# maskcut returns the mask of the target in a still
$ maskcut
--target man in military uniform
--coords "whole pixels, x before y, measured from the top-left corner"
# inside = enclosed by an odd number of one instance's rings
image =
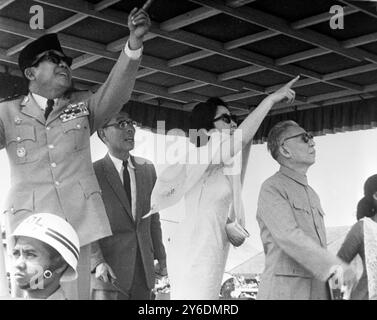
[[[29,95],[0,104],[0,147],[7,150],[11,171],[11,187],[6,203],[8,236],[24,218],[36,212],[50,212],[65,218],[75,229],[79,236],[81,248],[78,287],[81,299],[89,298],[90,269],[89,244],[112,234],[102,199],[100,189],[92,165],[90,151],[90,136],[115,114],[119,112],[124,104],[129,100],[134,84],[140,60],[144,35],[148,32],[150,25],[148,14],[142,9],[134,8],[128,16],[129,38],[106,81],[94,94],[90,92],[73,92],[70,66],[73,60],[64,54],[56,34],[48,34],[32,42],[22,50],[19,56],[19,66],[29,83]]]

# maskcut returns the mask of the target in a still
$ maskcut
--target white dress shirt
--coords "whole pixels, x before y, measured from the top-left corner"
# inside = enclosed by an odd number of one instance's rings
[[[47,101],[48,99],[35,93],[32,93],[32,97],[33,97],[35,101],[44,112],[47,106]],[[57,97],[55,100],[54,98],[54,104],[56,104],[58,99]]]
[[[135,168],[131,161],[130,156],[127,160],[127,169],[129,173],[130,177],[131,200],[131,205],[132,215],[135,220],[136,214],[136,195],[137,197],[136,188],[136,183]],[[123,169],[124,171],[123,161],[113,156],[109,153],[110,158],[112,161],[116,169],[123,184]]]

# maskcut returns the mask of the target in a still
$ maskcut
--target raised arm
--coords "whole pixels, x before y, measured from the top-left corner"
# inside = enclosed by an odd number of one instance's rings
[[[291,103],[295,100],[295,93],[291,88],[299,78],[298,76],[273,93],[267,96],[243,121],[235,131],[233,135],[228,137],[229,138],[222,139],[222,145],[218,152],[214,153],[213,152],[212,161],[216,163],[221,162],[226,162],[245,147],[250,144],[252,139],[257,131],[263,120],[271,109],[273,105],[286,99]],[[218,144],[214,140],[209,144]]]
[[[251,141],[263,120],[273,106],[273,105],[286,99],[288,100],[288,103],[292,103],[295,98],[295,92],[291,89],[293,85],[297,82],[300,76],[298,76],[273,93],[267,96],[256,108],[253,112],[248,115],[240,125],[239,128],[242,132],[242,148]]]
[[[134,87],[137,72],[141,58],[141,53],[144,36],[148,33],[151,22],[148,15],[144,9],[140,9],[134,8],[130,13],[128,17],[128,27],[130,31],[130,35],[125,47],[122,51],[118,60],[112,69],[106,81],[101,86],[96,93],[91,96],[88,101],[88,105],[91,114],[90,116],[91,132],[93,133],[115,114],[119,112],[125,103],[129,100]]]

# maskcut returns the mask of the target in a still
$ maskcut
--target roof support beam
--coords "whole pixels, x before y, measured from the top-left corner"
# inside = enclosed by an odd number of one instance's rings
[[[15,1],[16,0],[0,0],[0,10],[3,9]]]
[[[157,61],[152,57],[145,57],[147,61],[145,66],[149,71],[140,72],[140,77],[144,74],[150,74],[154,70],[181,76],[190,80],[191,82],[170,88],[163,88],[162,92],[160,86],[156,92],[160,90],[162,94],[178,93],[183,90],[187,90],[196,86],[206,85],[208,80],[209,80],[215,83],[214,85],[235,91],[239,94],[244,94],[244,89],[250,89],[256,91],[247,93],[250,94],[265,92],[265,88],[254,86],[245,82],[237,80],[232,82],[222,83],[220,82],[230,79],[223,76],[218,78],[211,73],[201,73],[199,77],[194,76],[193,73],[199,70],[197,69],[184,66],[184,68],[169,68],[169,62],[159,59],[162,61]],[[202,51],[212,50],[211,53],[218,54],[218,48],[220,47],[220,54],[240,61],[244,61],[249,64],[257,64],[258,68],[256,70],[254,65],[249,66],[253,68],[254,72],[258,69],[260,71],[266,68],[270,69],[270,64],[274,64],[275,61],[268,60],[268,58],[263,56],[252,53],[241,49],[235,50],[235,55],[228,55],[233,53],[223,49],[223,44],[201,37],[197,40],[192,39],[194,35],[186,32],[172,32],[172,35],[168,36],[166,30],[158,31],[160,35],[171,40],[201,48],[204,42],[210,41],[210,43],[206,45],[204,43],[204,50]],[[86,40],[86,44],[90,44],[89,48],[84,49],[85,45],[79,46],[82,39],[66,35],[62,35],[63,41],[61,42],[65,42],[67,47],[87,53],[81,58],[76,60],[78,66],[85,65],[85,61],[91,62],[95,58],[89,56],[94,52],[100,52],[102,49],[102,54],[97,56],[100,58],[104,57],[115,61],[117,56],[109,52],[103,52],[103,45]],[[352,90],[363,91],[363,87],[340,81],[339,82],[329,83],[350,89],[350,84]],[[279,69],[274,66],[272,66],[274,71],[280,72],[285,74],[294,75],[290,74],[303,68],[297,68],[290,66],[286,66],[289,68]],[[307,71],[313,79],[308,80],[318,82],[314,80],[323,81],[327,81],[335,78],[331,77],[327,77]],[[67,2],[74,6],[78,6],[76,1],[68,0]],[[95,7],[87,6],[88,10],[94,11]],[[182,94],[177,97],[173,97],[173,99],[183,99]],[[79,17],[73,18],[69,18],[72,23]],[[162,64],[156,66],[155,62],[162,62]],[[84,13],[78,11],[77,15],[83,15]],[[202,96],[199,99],[208,98]],[[35,32],[39,36],[41,33]],[[105,2],[109,3],[109,1],[101,1]],[[106,16],[111,17],[107,13]],[[63,23],[61,27],[65,27]],[[154,93],[148,93],[152,95]]]
[[[190,81],[192,82],[187,82],[183,84],[176,85],[169,88],[168,87],[168,92],[171,93],[175,93],[193,89],[205,86],[208,84],[202,82],[196,81]]]
[[[330,99],[320,103],[313,105],[307,104],[309,105],[300,105],[292,107],[293,106],[280,106],[279,108],[273,109],[270,113],[270,115],[274,115],[289,112],[314,108],[329,106],[332,106],[337,104],[367,99],[373,98],[377,97],[373,94],[365,93],[367,94],[362,94],[344,97],[334,99]]]
[[[344,4],[359,10],[360,11],[374,18],[377,18],[377,15],[376,4],[371,1],[369,1],[373,3],[370,3],[376,7],[373,9],[366,8],[363,6],[362,6],[354,1],[342,0],[338,0],[343,3],[345,3]]]
[[[353,50],[342,48],[338,41],[322,34],[313,31],[308,29],[302,30],[297,30],[291,27],[288,22],[283,19],[249,7],[244,7],[241,9],[235,9],[211,0],[190,0],[190,1],[203,6],[213,8],[221,11],[226,14],[250,23],[256,24],[274,31],[280,32],[286,35],[305,42],[316,45],[325,49],[327,49],[353,60],[360,61],[364,60],[365,53],[361,50],[351,49]]]
[[[72,16],[60,22],[46,30],[46,33],[56,33],[65,29],[87,18],[88,16],[82,13],[77,13]],[[73,60],[72,70],[87,64],[91,63],[101,58],[100,56],[96,55],[91,55],[85,54]],[[33,39],[28,39],[14,46],[7,51],[7,55],[12,55],[20,51],[27,45],[33,41]],[[121,0],[103,0],[93,7],[95,11],[99,11],[104,9],[120,1]]]
[[[139,69],[136,76],[136,79],[139,79],[146,76],[156,73],[158,71],[151,69],[145,68],[143,69]]]
[[[344,77],[351,76],[362,73],[373,71],[377,70],[377,64],[367,64],[369,65],[365,65],[346,69],[339,71],[326,74],[323,78],[327,79],[331,79]]]
[[[228,42],[224,44],[224,49],[234,49],[249,43],[258,41],[281,34],[277,31],[267,30],[261,32]],[[316,48],[309,50],[275,60],[275,65],[286,65],[292,62],[319,56],[332,51],[326,50],[322,48]],[[240,75],[243,76],[268,69],[269,68],[258,66],[254,66],[234,70],[220,75],[217,77],[221,81],[239,77]],[[201,50],[169,61],[169,65],[174,65],[174,66],[186,63],[207,57],[216,53],[204,50]],[[301,20],[294,23],[295,28],[303,28],[305,25],[317,23],[328,20],[331,16],[327,13],[322,14],[314,17],[308,18],[308,20]],[[350,14],[358,11],[352,8],[346,8],[345,13]],[[335,84],[347,88],[347,84],[340,82],[342,83]],[[345,48],[349,48],[344,43]],[[246,73],[248,69],[251,73]],[[368,40],[372,40],[371,36]]]
[[[201,59],[214,55],[214,54],[215,53],[204,50],[202,50],[173,59],[169,60],[168,64],[171,68],[172,67],[184,64]]]
[[[276,66],[270,58],[248,51],[242,49],[226,50],[223,48],[223,44],[217,41],[179,30],[168,32],[159,29],[157,25],[152,23],[151,32],[156,34],[164,38],[201,49],[203,49],[223,56],[250,64],[265,67],[274,71],[291,76],[296,76],[297,74],[301,74],[321,80],[321,76],[316,73],[303,68],[292,66]],[[95,12],[93,10],[87,9],[86,3],[81,1],[63,0],[35,0],[39,2],[74,11],[74,12],[87,14],[94,18],[102,19],[111,23],[122,24],[120,25],[126,26],[126,24],[121,22],[120,14],[124,15],[123,13],[117,12],[112,13],[111,16]],[[352,90],[359,91],[360,87],[356,85],[342,81],[332,80],[330,84]],[[210,7],[223,12],[223,4],[218,7]],[[207,0],[189,0],[194,2],[209,1]],[[239,11],[225,6],[225,7],[238,13]],[[216,6],[216,2],[210,1],[210,3]],[[249,8],[245,7],[242,11]]]
[[[218,80],[215,74],[187,66],[180,66],[173,68],[169,67],[166,60],[156,58],[151,56],[143,55],[141,66],[146,68],[173,75],[193,80],[205,82],[210,85],[212,85],[233,91],[245,90],[251,90],[259,92],[265,91],[262,87],[238,80],[232,80],[224,82]],[[84,52],[88,54],[96,55],[102,58],[106,58],[115,61],[118,59],[119,54],[106,51],[106,46],[95,42],[72,36],[61,34],[59,35],[62,46],[70,49]],[[35,39],[44,34],[43,32],[36,30],[30,30],[26,24],[6,18],[0,18],[0,30],[7,32],[16,34]]]
[[[299,29],[308,27],[312,25],[317,24],[324,22],[329,21],[332,16],[332,15],[328,10],[327,12],[303,19],[302,19],[291,24],[292,29]],[[347,6],[343,8],[344,16],[355,13],[359,11],[357,8]]]
[[[160,24],[161,30],[168,31],[172,31],[183,27],[188,25],[211,17],[220,13],[218,10],[204,7],[199,8],[191,11],[168,20]],[[128,36],[113,42],[107,46],[107,50],[112,51],[119,51],[123,47],[126,40],[127,42]],[[99,11],[104,9],[120,1],[121,0],[104,0],[94,6],[94,11]],[[148,41],[156,37],[156,34],[150,33],[144,37],[144,41]],[[57,2],[39,1],[47,4],[57,4]],[[81,60],[83,66],[85,60]],[[82,15],[86,17],[88,16],[82,13],[81,14]],[[81,13],[76,13],[75,16],[79,15]],[[90,59],[87,61],[95,61]],[[155,71],[148,73],[151,74]],[[101,57],[97,57],[98,60]],[[113,13],[115,11],[110,11]],[[140,74],[140,79],[142,76]]]
[[[100,56],[96,55],[86,54],[84,54],[74,59],[73,60],[71,67],[72,70],[74,70],[91,63],[101,58]]]
[[[121,1],[122,0],[103,0],[98,3],[94,5],[94,10],[97,11],[101,11]]]
[[[330,53],[331,51],[320,48],[317,48],[304,51],[284,57],[275,60],[276,64],[281,65],[292,63],[299,61],[308,59],[314,57],[324,55]],[[344,48],[351,48],[363,45],[377,41],[377,32],[369,34],[342,41],[341,44]],[[369,62],[377,63],[377,60],[367,58],[366,60],[371,61]]]
[[[226,6],[227,5],[231,7],[238,7],[243,6],[250,3],[257,1],[255,0],[227,0],[226,2]]]
[[[165,31],[173,31],[194,23],[201,21],[221,13],[219,10],[203,7],[199,8],[191,11],[175,17],[164,22],[160,23],[160,28]]]
[[[145,94],[150,94],[165,98],[166,99],[175,101],[181,103],[185,103],[193,101],[205,101],[208,97],[190,93],[182,93],[170,94],[166,88],[152,84],[143,82],[138,80],[135,84],[134,91]],[[105,82],[107,78],[107,74],[100,72],[81,68],[73,71],[73,77],[81,80],[88,81],[96,83],[101,84]]]
[[[330,73],[323,75],[323,79],[331,80],[332,79],[354,75],[358,74],[377,70],[377,64],[369,64],[365,65],[351,68],[335,72]],[[254,93],[248,92],[243,92],[241,93],[233,94],[222,97],[229,101],[249,98],[252,97],[259,95]],[[300,80],[295,83],[294,88],[305,86],[316,83],[318,82],[314,79],[307,78]],[[266,88],[266,93],[270,93],[275,91],[285,84],[284,83],[271,86]],[[344,90],[338,92],[340,94],[344,94],[348,95],[355,93],[350,91]],[[308,97],[307,101],[308,103],[312,101],[311,99],[318,99],[318,95],[317,98],[312,97]],[[365,92],[367,86],[363,87],[360,93]]]
[[[280,32],[268,30],[264,31],[262,31],[254,34],[248,35],[238,39],[230,41],[224,44],[224,48],[228,50],[234,49],[249,44],[273,37],[280,34]]]
[[[83,13],[75,13],[74,15],[62,21],[46,30],[45,33],[56,33],[61,31],[87,18],[88,16],[87,14]],[[9,49],[8,50],[8,55],[12,55],[20,51],[27,45],[33,41],[33,39],[28,39],[16,45]],[[108,6],[110,6],[121,0],[113,0],[109,1],[107,0],[103,0],[95,6],[93,10],[95,11],[99,11],[104,9]]]
[[[166,99],[175,101],[183,104],[194,101],[204,101],[209,98],[204,96],[188,93],[174,93],[170,94],[167,88],[162,87],[143,82],[137,81],[135,85],[135,92],[139,92],[145,94],[151,94],[157,96],[162,97]],[[93,83],[100,84],[104,83],[107,78],[107,74],[100,72],[92,70],[80,68],[72,71],[73,78]],[[5,50],[0,49],[0,61],[4,61],[16,65],[18,65],[17,58],[13,56],[11,57],[7,56]]]
[[[224,49],[232,49],[269,38],[281,34],[280,32],[269,30],[261,32],[230,41],[224,44]],[[276,65],[284,65],[326,54],[332,51],[321,48],[315,48],[297,53],[275,60]],[[377,41],[377,33],[368,35],[362,36],[349,40],[344,41],[340,44],[346,48],[356,47],[357,46],[372,42]],[[303,27],[328,20],[330,17],[328,11],[322,14],[297,21],[292,24],[295,29],[299,29]],[[204,50],[174,59],[174,65],[182,64],[206,57],[208,57],[208,52]],[[345,9],[345,14],[350,14],[358,11],[355,9],[351,10],[347,6]],[[327,16],[327,20],[323,19]],[[234,70],[234,74],[236,74],[236,70]]]
[[[272,37],[282,34],[279,31],[267,30],[258,33],[249,35],[241,38],[230,41],[224,44],[224,48],[229,50]],[[328,12],[294,22],[291,26],[295,29],[299,29],[315,24],[329,20],[331,16]],[[304,52],[299,56],[301,60],[305,59],[310,58],[317,55],[312,55],[309,49],[305,56]],[[344,11],[346,15],[353,13],[358,12],[358,10],[350,7],[346,7]],[[312,49],[317,51],[319,55],[324,54],[331,51],[320,48]],[[176,59],[175,66],[179,63],[186,63],[185,56]],[[197,60],[202,58],[200,54],[197,54]],[[293,54],[291,58],[296,58]],[[203,53],[203,51],[199,51],[198,53]],[[282,63],[281,65],[288,64],[286,63]]]
[[[377,32],[375,32],[373,33],[364,35],[347,40],[343,41],[342,44],[344,47],[349,48],[363,45],[377,41]]]
[[[153,105],[158,105],[162,107],[176,109],[184,111],[182,105],[189,97],[190,101],[201,98],[204,102],[208,97],[203,97],[199,95],[195,95],[193,98],[190,94],[180,95],[167,95],[166,94],[166,89],[158,86],[152,86],[154,91],[158,91],[161,95],[166,95],[165,97],[164,98],[170,101],[150,101],[149,103]],[[75,83],[75,88],[82,90],[87,90],[96,91],[101,83],[106,79],[107,75],[96,72],[91,70],[80,69],[73,72],[73,78],[79,80],[80,80],[98,83],[93,86],[87,84]],[[22,77],[21,71],[17,68],[9,68],[7,69],[1,66],[0,67],[0,72],[8,72],[12,75],[19,77]],[[15,57],[9,57],[6,55],[4,50],[0,50],[0,61],[5,61],[16,65],[17,63]],[[148,94],[143,94],[136,98],[134,93],[132,96],[133,100],[142,102],[149,99],[142,99],[148,96],[155,98],[157,96]],[[145,89],[150,87],[150,84],[138,83],[137,88],[135,92],[143,93]],[[238,107],[237,110],[244,110],[248,107]]]
[[[311,49],[292,54],[281,58],[276,59],[275,62],[278,65],[285,65],[312,58],[326,54],[331,53],[331,52],[332,51],[321,48],[316,47],[316,48]]]
[[[258,66],[250,66],[239,69],[238,69],[220,74],[218,77],[219,80],[222,81],[235,78],[244,76],[259,72],[266,70],[266,68]]]
[[[143,94],[139,96],[136,100],[142,102],[143,102],[155,99],[156,98],[157,98],[159,97],[154,95],[148,94]]]

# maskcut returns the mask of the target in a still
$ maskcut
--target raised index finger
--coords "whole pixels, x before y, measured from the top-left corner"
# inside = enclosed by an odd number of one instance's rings
[[[289,87],[289,88],[291,87],[299,80],[300,76],[299,74],[298,76],[297,76],[285,85],[287,86],[285,87]]]
[[[142,8],[145,12],[149,7],[150,7],[154,0],[147,0],[144,4]]]

